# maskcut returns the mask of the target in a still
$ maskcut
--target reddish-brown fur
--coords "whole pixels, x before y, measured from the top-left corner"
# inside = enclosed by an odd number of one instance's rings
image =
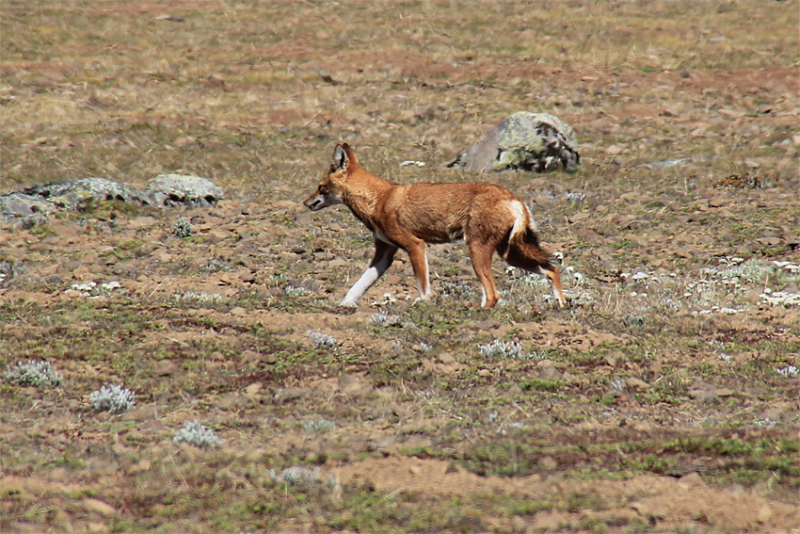
[[[364,293],[390,266],[398,249],[403,248],[409,255],[422,299],[431,294],[425,244],[447,243],[465,237],[474,269],[483,289],[482,306],[493,307],[499,298],[492,275],[491,262],[495,251],[511,265],[548,276],[552,283],[555,295],[562,307],[565,301],[557,268],[551,265],[545,252],[540,248],[529,212],[521,199],[506,189],[496,185],[482,182],[462,183],[421,183],[410,185],[400,185],[375,176],[361,167],[353,150],[346,144],[336,146],[330,169],[315,192],[303,203],[314,212],[334,204],[344,203],[375,235],[376,252],[367,270],[347,294],[342,304],[354,306]]]

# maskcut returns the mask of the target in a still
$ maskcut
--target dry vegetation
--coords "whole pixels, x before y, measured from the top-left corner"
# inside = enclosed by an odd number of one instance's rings
[[[798,172],[798,9],[794,2],[460,2],[12,1],[0,3],[0,113],[2,117],[0,195],[40,181],[100,176],[139,186],[165,171],[209,177],[226,190],[226,200],[213,210],[159,211],[105,203],[80,213],[60,213],[29,229],[10,222],[0,226],[0,367],[47,359],[63,379],[58,387],[4,376],[0,384],[0,529],[6,532],[334,532],[659,532],[776,532],[797,529],[800,476],[797,391],[800,344],[800,176]],[[574,126],[584,166],[576,173],[486,175],[529,201],[547,249],[561,253],[571,307],[554,308],[543,280],[494,266],[503,301],[495,310],[476,309],[481,294],[462,244],[434,247],[430,259],[437,296],[420,304],[405,257],[366,295],[357,313],[335,307],[371,255],[370,237],[344,209],[308,214],[298,202],[315,187],[338,140],[353,144],[367,169],[396,181],[477,179],[442,166],[503,118],[520,109],[553,113]],[[118,414],[95,410],[92,393],[114,383],[135,392],[133,409]],[[172,230],[179,215],[191,221],[192,236],[177,238]],[[207,450],[184,443],[203,436]]]

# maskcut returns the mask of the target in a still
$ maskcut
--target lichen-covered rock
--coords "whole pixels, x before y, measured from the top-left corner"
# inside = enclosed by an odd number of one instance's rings
[[[545,172],[561,168],[572,172],[581,163],[574,130],[562,120],[550,114],[520,111],[505,119],[489,132],[486,137],[474,145],[450,163],[448,167],[460,167],[467,171],[476,172],[501,171],[507,169],[518,169],[536,172]]]
[[[12,220],[18,218],[26,218],[40,216],[45,216],[57,208],[52,203],[37,196],[30,195],[19,192],[13,192],[0,196],[0,219],[7,220]]]
[[[172,207],[180,205],[185,205],[191,207],[204,207],[215,206],[224,196],[223,190],[208,179],[190,175],[168,174],[161,174],[146,185],[145,191],[158,206]]]
[[[103,178],[92,177],[94,178],[69,179],[40,184],[23,189],[21,193],[44,199],[60,208],[84,210],[91,204],[107,201],[116,201],[148,206],[153,204],[152,200],[143,192],[133,187]]]

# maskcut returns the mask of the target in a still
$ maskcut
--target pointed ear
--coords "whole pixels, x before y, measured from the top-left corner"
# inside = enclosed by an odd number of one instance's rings
[[[348,162],[351,166],[355,167],[359,166],[358,159],[353,149],[347,143],[343,143],[342,147],[345,152],[347,156]]]
[[[345,150],[342,145],[337,145],[334,152],[332,165],[333,169],[337,171],[342,170],[346,170],[348,163],[348,158]]]

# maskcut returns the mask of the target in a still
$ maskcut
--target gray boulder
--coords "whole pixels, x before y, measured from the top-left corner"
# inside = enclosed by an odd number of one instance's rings
[[[13,192],[0,196],[0,219],[9,220],[32,217],[45,216],[57,208],[55,205],[40,197],[24,194],[20,192]]]
[[[103,178],[93,178],[70,179],[35,185],[21,190],[21,194],[38,197],[45,200],[59,208],[83,210],[91,204],[106,201],[114,201],[138,204],[145,206],[153,205],[152,200],[143,192],[133,187]]]
[[[189,175],[161,174],[146,185],[145,191],[158,206],[171,207],[182,205],[193,207],[206,207],[215,206],[224,196],[223,190],[208,179]]]
[[[580,163],[577,140],[573,129],[558,117],[545,113],[535,113],[520,111],[503,120],[481,140],[448,164],[448,167],[458,167],[471,172],[501,171],[508,169],[518,169],[535,172],[545,172],[561,168],[573,172]]]

